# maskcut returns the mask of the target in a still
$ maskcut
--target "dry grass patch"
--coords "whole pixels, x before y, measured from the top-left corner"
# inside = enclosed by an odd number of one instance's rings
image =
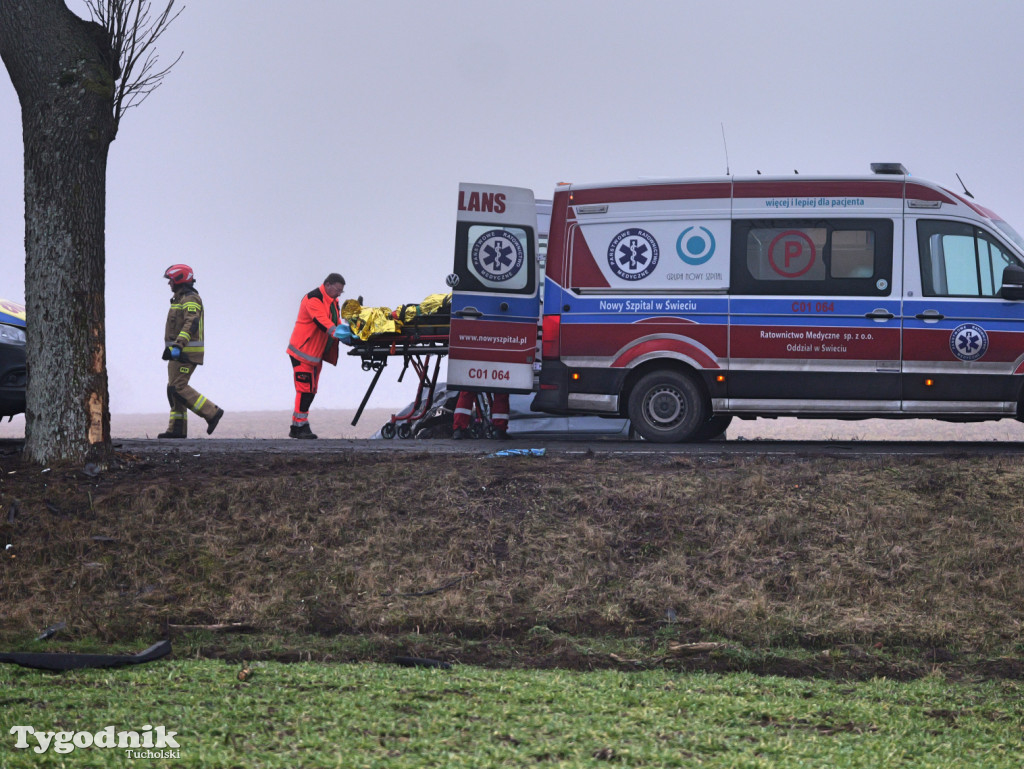
[[[0,637],[24,639],[56,621],[68,622],[70,634],[112,640],[157,636],[173,625],[241,622],[270,634],[367,634],[440,633],[466,639],[523,636],[537,626],[577,636],[653,636],[686,642],[714,638],[755,647],[802,646],[814,650],[842,644],[968,649],[988,654],[1016,654],[1021,650],[1024,530],[1022,462],[1016,458],[880,460],[729,458],[489,458],[336,454],[302,457],[168,455],[160,461],[126,458],[120,467],[93,479],[70,467],[45,474],[4,457],[2,532],[14,545],[0,567]]]

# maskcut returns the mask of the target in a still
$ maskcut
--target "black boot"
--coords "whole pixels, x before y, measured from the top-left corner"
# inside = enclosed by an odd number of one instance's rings
[[[158,434],[158,439],[183,439],[187,437],[187,422],[184,420],[175,420],[171,427],[165,432]]]
[[[308,423],[300,426],[291,425],[289,437],[297,439],[316,439],[319,437],[312,432]]]
[[[216,428],[218,423],[225,413],[223,409],[218,408],[215,414],[208,421],[207,434],[212,434]]]

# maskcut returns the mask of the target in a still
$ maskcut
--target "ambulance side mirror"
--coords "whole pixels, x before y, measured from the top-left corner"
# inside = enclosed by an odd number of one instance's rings
[[[1002,284],[999,294],[1001,298],[1009,300],[1024,300],[1024,267],[1017,265],[1009,265],[1004,269],[1002,279]]]

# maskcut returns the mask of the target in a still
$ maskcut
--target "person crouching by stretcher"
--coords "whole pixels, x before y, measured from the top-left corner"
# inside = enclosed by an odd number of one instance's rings
[[[453,420],[453,439],[463,439],[471,437],[469,430],[473,409],[476,402],[476,392],[460,391],[456,404]],[[509,416],[509,393],[493,393],[491,407],[491,422],[494,438],[504,440],[509,438],[507,431]]]
[[[310,407],[317,391],[320,372],[324,361],[336,366],[338,358],[338,337],[348,328],[341,322],[338,298],[344,290],[345,280],[339,273],[330,273],[321,286],[312,290],[301,299],[297,318],[287,350],[292,365],[296,396],[289,437],[300,439],[317,439],[317,435],[312,432],[308,421]]]

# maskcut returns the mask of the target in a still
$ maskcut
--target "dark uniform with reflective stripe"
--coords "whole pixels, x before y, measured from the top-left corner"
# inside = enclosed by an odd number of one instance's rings
[[[190,409],[208,421],[216,415],[219,409],[216,405],[189,385],[189,380],[196,367],[204,362],[204,325],[202,300],[191,282],[176,289],[171,299],[165,330],[165,347],[177,346],[183,352],[178,360],[169,360],[167,393],[170,406],[169,433],[187,435],[187,410]]]

